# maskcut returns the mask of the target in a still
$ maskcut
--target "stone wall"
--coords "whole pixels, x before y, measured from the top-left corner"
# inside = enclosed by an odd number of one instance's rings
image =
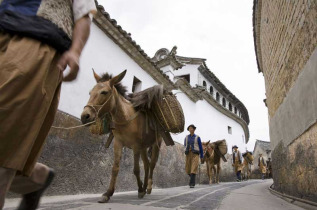
[[[260,70],[264,74],[266,89],[268,112],[269,112],[270,136],[272,151],[272,161],[274,185],[275,189],[280,192],[317,202],[317,155],[316,151],[317,137],[317,70],[317,2],[312,0],[292,1],[285,0],[277,1],[273,1],[255,0],[254,15],[254,30],[256,53]]]
[[[317,153],[316,155],[317,147],[317,124],[316,124],[313,126],[291,144],[287,148],[282,142],[273,150],[272,156],[274,163],[272,166],[273,168],[274,188],[281,192],[301,198],[317,202]]]
[[[283,0],[277,0],[275,1],[261,1],[262,6],[261,11],[260,30],[258,32],[260,40],[259,40],[261,47],[262,69],[265,79],[267,100],[267,104],[269,111],[269,116],[272,117],[280,105],[290,89],[294,84],[299,74],[302,70],[317,45],[317,26],[316,22],[317,16],[317,2],[310,0],[295,1]]]
[[[52,128],[47,139],[47,141],[39,161],[55,169],[57,175],[51,186],[45,194],[50,195],[77,194],[86,193],[102,193],[106,191],[110,180],[111,172],[113,161],[113,142],[107,150],[105,147],[106,136],[91,135],[87,127],[70,130],[65,130]],[[158,161],[154,172],[153,183],[153,187],[162,188],[180,186],[188,184],[188,177],[185,173],[185,158],[183,145],[177,143],[173,146],[167,147],[163,142]],[[137,190],[136,178],[133,173],[133,157],[132,150],[124,148],[116,187],[116,191],[122,191]],[[59,111],[56,116],[54,126],[58,126],[67,127],[81,124],[79,120],[65,113]],[[230,181],[234,176],[232,169],[228,164],[223,164],[223,170],[221,174],[221,181]],[[207,183],[207,179],[204,171],[207,165],[201,165],[201,183]],[[141,170],[141,175],[143,178],[143,166],[141,160],[140,164]],[[197,176],[197,184],[199,181],[199,176]]]

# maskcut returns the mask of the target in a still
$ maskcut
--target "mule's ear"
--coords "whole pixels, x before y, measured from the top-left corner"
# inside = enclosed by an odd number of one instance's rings
[[[110,80],[110,85],[111,87],[119,83],[123,79],[126,74],[127,70],[124,70],[124,71]]]
[[[93,74],[96,81],[98,83],[101,78],[94,70],[92,67]]]
[[[208,145],[210,143],[210,139],[207,143]]]

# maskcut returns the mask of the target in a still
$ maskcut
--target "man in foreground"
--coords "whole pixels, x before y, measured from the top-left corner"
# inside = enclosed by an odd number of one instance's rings
[[[46,137],[53,122],[58,105],[61,85],[62,80],[69,81],[76,79],[79,68],[79,58],[89,35],[91,21],[89,14],[96,12],[94,0],[78,0],[74,1],[62,0],[0,0],[0,134],[0,209],[3,209],[6,192],[10,190],[23,195],[22,201],[18,209],[36,209],[42,194],[52,181],[54,174],[53,170],[42,164],[36,163],[44,145]],[[67,66],[71,67],[69,72],[63,79],[63,72]]]

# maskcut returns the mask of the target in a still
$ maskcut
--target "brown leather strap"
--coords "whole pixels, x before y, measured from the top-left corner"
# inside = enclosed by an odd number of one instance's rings
[[[113,131],[111,131],[105,145],[106,149],[107,147],[108,149],[111,144],[114,137],[113,133],[111,132]]]

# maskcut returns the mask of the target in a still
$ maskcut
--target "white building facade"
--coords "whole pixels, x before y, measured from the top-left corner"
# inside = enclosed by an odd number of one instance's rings
[[[116,75],[127,69],[127,73],[122,82],[127,87],[129,92],[134,92],[146,89],[154,85],[161,84],[167,89],[175,93],[182,106],[185,116],[185,132],[172,136],[175,141],[182,143],[185,137],[188,133],[186,129],[189,124],[195,124],[197,127],[196,133],[201,137],[202,141],[226,139],[228,144],[228,149],[237,144],[243,153],[246,149],[246,144],[249,139],[249,131],[248,127],[249,121],[248,112],[244,105],[230,92],[208,68],[204,59],[178,56],[175,47],[170,51],[166,49],[159,49],[152,59],[132,40],[130,35],[117,25],[115,20],[110,19],[109,14],[105,12],[102,6],[98,6],[98,12],[93,22],[89,39],[81,57],[80,64],[81,69],[77,81],[70,83],[63,83],[59,108],[60,110],[79,118],[81,113],[89,98],[89,92],[95,84],[95,82],[92,72],[92,68],[99,74],[107,72],[111,74]],[[231,154],[231,148],[227,151]]]

